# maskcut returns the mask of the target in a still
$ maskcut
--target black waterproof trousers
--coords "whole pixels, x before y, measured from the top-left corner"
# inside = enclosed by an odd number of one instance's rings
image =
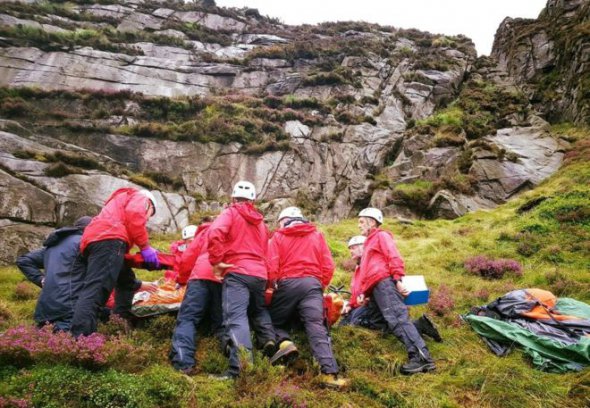
[[[389,277],[382,280],[374,287],[370,300],[370,305],[377,307],[381,313],[386,323],[389,330],[403,343],[407,350],[410,358],[420,355],[423,359],[430,360],[430,354],[422,338],[414,325],[410,320],[407,307],[403,301],[403,297],[396,288],[393,279]]]
[[[264,302],[264,294],[266,286],[266,279],[230,272],[224,278],[222,286],[222,300],[224,327],[229,340],[230,351],[229,360],[229,374],[236,376],[241,372],[240,355],[240,348],[245,351],[248,357],[252,362],[252,343],[250,329],[249,316],[259,342],[263,344],[269,341],[275,341],[275,334],[269,313]]]
[[[270,309],[271,318],[276,332],[278,345],[282,341],[290,339],[289,330],[294,319],[299,318],[303,324],[311,347],[312,354],[320,365],[322,373],[331,374],[337,374],[339,369],[333,353],[330,338],[324,321],[323,294],[321,284],[316,278],[310,277],[301,278],[283,279],[279,281],[277,290],[274,292]]]
[[[125,315],[131,307],[133,294],[140,284],[135,278],[133,271],[129,268],[124,266],[124,256],[127,250],[127,244],[121,240],[106,240],[91,243],[86,249],[84,254],[87,265],[83,285],[74,308],[74,313],[71,326],[71,331],[74,336],[89,335],[96,332],[99,312],[105,305],[112,291],[116,286],[115,307],[114,312]]]

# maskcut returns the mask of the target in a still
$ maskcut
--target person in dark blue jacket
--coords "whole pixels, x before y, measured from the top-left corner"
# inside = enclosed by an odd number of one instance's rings
[[[56,331],[70,331],[75,306],[84,283],[88,285],[86,273],[87,264],[85,259],[80,252],[80,243],[84,230],[93,218],[86,216],[77,220],[72,227],[63,227],[52,232],[44,242],[44,247],[17,258],[17,265],[27,278],[42,289],[35,310],[34,319],[40,327],[51,323]],[[132,317],[130,312],[133,296],[137,290],[153,291],[158,287],[153,283],[139,281],[130,267],[123,265],[116,283],[115,300],[115,307],[112,313],[117,314],[124,318],[128,319]],[[106,319],[112,311],[103,307],[100,311],[101,319]],[[109,293],[104,294],[107,298]]]
[[[27,278],[42,289],[34,313],[34,318],[38,325],[42,326],[49,323],[54,325],[54,330],[65,331],[69,330],[73,312],[73,307],[77,299],[79,290],[83,282],[86,266],[79,252],[79,245],[84,229],[91,221],[92,217],[86,216],[77,220],[72,227],[63,227],[52,232],[43,243],[44,247],[33,251],[17,258],[17,265]]]

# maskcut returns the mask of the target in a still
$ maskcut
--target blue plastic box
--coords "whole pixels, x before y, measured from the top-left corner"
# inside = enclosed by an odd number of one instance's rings
[[[413,276],[405,276],[402,278],[402,282],[411,293],[404,299],[404,303],[409,306],[414,305],[424,304],[428,303],[429,297],[429,290],[426,285],[423,275],[415,275]]]

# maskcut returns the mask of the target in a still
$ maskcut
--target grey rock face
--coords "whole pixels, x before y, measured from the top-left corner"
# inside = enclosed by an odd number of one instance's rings
[[[493,208],[495,203],[477,196],[468,196],[451,192],[446,190],[442,190],[437,192],[430,202],[429,209],[434,217],[440,218],[453,219],[461,216],[469,212],[481,209]]]
[[[569,121],[587,125],[590,121],[590,99],[584,90],[590,77],[590,36],[575,34],[582,32],[590,13],[590,4],[583,0],[549,0],[547,6],[536,20],[506,18],[496,32],[492,55],[499,63],[499,68],[508,73],[536,104],[538,111],[551,120]]]
[[[44,224],[51,224],[57,222],[57,216],[56,211],[57,205],[52,195],[1,170],[0,171],[0,189],[3,193],[0,196],[0,218],[4,218],[22,222]]]
[[[175,12],[173,16],[183,22],[201,24],[206,27],[213,30],[233,31],[240,32],[246,28],[246,23],[231,18],[218,15],[200,12],[189,11],[189,12]]]
[[[0,265],[14,264],[18,256],[25,254],[34,249],[40,248],[45,239],[53,229],[53,228],[36,224],[30,224],[15,222],[11,220],[0,218],[0,235],[1,239],[0,252]]]
[[[549,134],[543,124],[539,122],[540,126],[518,127],[498,130],[496,135],[484,138],[504,150],[506,159],[500,161],[483,158],[475,160],[472,169],[472,173],[477,179],[481,196],[494,202],[501,203],[518,193],[533,187],[558,170],[563,158],[563,148],[558,141]]]
[[[19,159],[8,153],[0,153],[0,159],[6,171],[0,170],[0,219],[8,219],[18,223],[54,225],[67,225],[72,223],[78,218],[85,215],[95,216],[112,192],[119,188],[130,187],[141,189],[141,187],[127,180],[97,171],[89,171],[85,174],[73,174],[58,178],[48,177],[43,172],[50,165],[39,161]],[[187,225],[189,215],[196,210],[196,202],[194,198],[179,194],[153,191],[158,200],[156,215],[147,226],[152,230],[165,233],[175,232]],[[25,149],[31,151],[52,152],[53,148],[39,142],[48,142],[52,139],[38,138],[37,142],[6,132],[2,132],[0,149],[7,152]],[[127,144],[127,148],[132,148],[134,144]],[[54,141],[56,146],[64,145]],[[113,149],[118,149],[115,142]]]

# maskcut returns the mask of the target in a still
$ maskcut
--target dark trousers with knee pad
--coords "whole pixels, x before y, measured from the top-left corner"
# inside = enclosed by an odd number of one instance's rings
[[[320,365],[322,373],[335,374],[340,370],[334,357],[327,328],[324,322],[323,295],[321,284],[316,278],[308,277],[303,278],[283,279],[278,282],[278,287],[273,296],[270,311],[271,317],[279,342],[290,339],[288,331],[294,318],[299,317],[303,324],[310,344],[313,355]]]
[[[229,362],[229,373],[236,376],[240,373],[241,368],[239,352],[241,348],[245,350],[250,360],[252,359],[252,344],[249,317],[258,339],[263,344],[271,340],[275,342],[275,334],[269,313],[264,303],[264,294],[267,280],[261,278],[230,272],[224,278],[222,286],[222,302],[224,327],[229,340],[230,349]]]
[[[403,302],[403,297],[396,288],[394,280],[390,277],[380,280],[373,289],[370,301],[370,307],[376,306],[381,313],[387,325],[388,330],[391,332],[403,343],[407,350],[410,358],[420,355],[423,359],[431,360],[430,354],[423,339],[410,319],[407,307]]]
[[[197,329],[207,316],[211,319],[211,330],[218,339],[222,340],[223,333],[222,324],[221,289],[222,285],[220,283],[208,280],[196,279],[189,281],[186,290],[178,315],[176,325],[172,339],[169,357],[172,364],[177,370],[192,368],[195,364],[195,356],[197,337]]]
[[[339,326],[356,326],[363,327],[368,329],[386,332],[388,331],[388,326],[376,304],[370,302],[364,305],[354,308],[348,314],[343,316],[339,322]],[[420,334],[419,323],[419,319],[414,319],[412,322]]]

